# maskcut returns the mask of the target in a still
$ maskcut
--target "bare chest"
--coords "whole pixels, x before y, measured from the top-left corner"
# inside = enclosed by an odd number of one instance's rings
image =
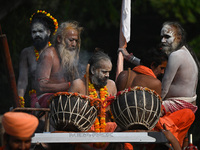
[[[36,57],[33,49],[32,52],[31,50],[28,54],[28,55],[27,59],[28,57],[27,62],[28,62],[27,65],[28,63],[28,68],[29,74],[34,74],[36,70],[37,66],[37,62]]]

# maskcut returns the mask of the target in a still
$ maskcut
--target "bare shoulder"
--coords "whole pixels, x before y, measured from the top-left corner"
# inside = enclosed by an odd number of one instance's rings
[[[86,94],[86,91],[85,78],[79,78],[75,80],[71,83],[71,87],[69,88],[69,92],[76,92],[82,94]]]
[[[118,76],[116,82],[117,88],[120,88],[121,90],[121,87],[124,87],[123,84],[127,79],[128,77],[128,71],[126,70],[124,71],[122,71]]]
[[[114,81],[110,79],[108,79],[107,84],[107,86],[109,94],[114,95],[118,94],[117,93],[117,90],[116,85]]]
[[[41,56],[39,57],[49,57],[47,56],[52,57],[56,54],[57,54],[56,49],[53,47],[48,47],[41,52]]]
[[[24,52],[26,52],[32,50],[30,49],[34,49],[34,47],[32,46],[30,46],[25,48],[21,51]]]
[[[126,71],[122,71],[119,75],[116,81],[117,90],[119,90],[117,91],[123,90],[128,87],[130,87],[133,80],[136,76],[137,75],[134,71],[130,70],[131,71],[127,70],[124,70]]]
[[[169,58],[173,57],[174,58],[184,59],[183,56],[190,54],[187,52],[189,52],[187,48],[185,47],[180,48],[179,50],[175,51],[170,54]]]
[[[128,71],[126,70],[124,71],[122,71],[118,76],[117,81],[121,81],[122,80],[128,76]]]
[[[161,89],[162,85],[162,84],[160,80],[156,79],[155,78],[152,82],[151,88],[156,91],[160,96],[161,94],[161,93],[162,87]]]
[[[109,85],[114,86],[116,86],[115,81],[114,81],[110,79],[107,80],[109,81],[107,81]]]
[[[72,85],[76,86],[79,85],[85,85],[85,82],[83,78],[77,78],[79,79],[75,79],[72,83]]]
[[[26,55],[30,54],[30,51],[35,49],[34,48],[33,46],[30,46],[25,48],[21,51],[21,55]]]

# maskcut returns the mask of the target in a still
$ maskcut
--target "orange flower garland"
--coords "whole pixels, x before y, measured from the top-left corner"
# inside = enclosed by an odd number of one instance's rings
[[[29,91],[29,96],[31,96],[31,94],[36,93],[36,90],[33,89]]]
[[[95,132],[105,132],[106,122],[106,103],[103,103],[103,106],[101,107],[100,120],[100,122],[98,118],[97,117],[94,123]],[[94,85],[89,81],[89,96],[92,98],[98,98],[98,95],[95,88],[94,89]],[[106,86],[102,87],[104,88],[100,88],[100,98],[102,102],[105,101],[105,100],[109,93],[108,94],[108,90]],[[102,147],[106,144],[104,143],[95,143],[95,146],[98,147]]]
[[[20,107],[24,108],[25,102],[23,97],[21,96],[19,96],[19,101]]]
[[[38,61],[39,57],[39,51],[35,49],[34,50],[36,58],[36,61]],[[49,47],[52,45],[49,41],[48,44]]]
[[[55,28],[53,35],[55,35],[55,33],[56,33],[58,28],[58,24],[57,19],[54,18],[51,14],[46,12],[47,11],[41,10],[37,10],[36,14],[37,13],[41,13],[44,14],[48,17],[53,20]],[[33,14],[30,18],[30,24],[32,21],[33,17],[35,14],[34,12]]]

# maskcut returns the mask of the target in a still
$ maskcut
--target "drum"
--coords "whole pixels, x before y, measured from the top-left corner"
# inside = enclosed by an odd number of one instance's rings
[[[121,129],[126,130],[152,130],[158,121],[161,114],[161,102],[162,104],[161,98],[155,91],[145,87],[141,87],[137,86],[137,87],[126,89],[117,93],[112,104],[111,105],[111,110],[115,120],[117,124]]]
[[[64,92],[60,92],[55,94],[50,98],[49,104],[50,102],[50,123],[56,130],[61,131],[76,131],[74,132],[83,131],[87,131],[93,124],[97,116],[97,110],[94,106],[90,106],[90,102],[91,98],[87,96],[76,93]]]

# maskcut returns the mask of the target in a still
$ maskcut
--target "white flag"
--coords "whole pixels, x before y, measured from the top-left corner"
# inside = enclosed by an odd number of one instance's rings
[[[131,19],[131,0],[122,0],[122,14],[121,18],[122,24],[122,32],[125,38],[127,43],[130,41],[130,35],[131,29],[130,25]]]

